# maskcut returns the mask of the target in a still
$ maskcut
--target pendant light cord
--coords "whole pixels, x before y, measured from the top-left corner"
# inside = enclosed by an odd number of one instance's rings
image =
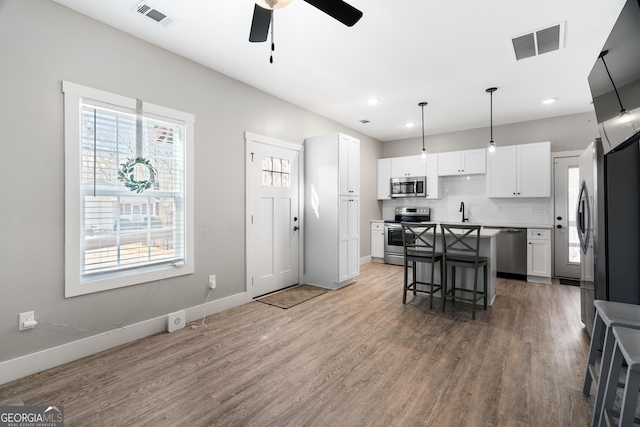
[[[490,146],[494,145],[493,136],[493,93],[498,90],[497,89],[496,87],[493,87],[486,89],[486,92],[490,94]]]
[[[423,102],[421,106],[422,108],[422,140],[423,152],[425,149],[425,140],[424,121],[424,108],[425,104]]]

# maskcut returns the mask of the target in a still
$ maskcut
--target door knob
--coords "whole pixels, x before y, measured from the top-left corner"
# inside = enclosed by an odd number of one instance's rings
[[[563,217],[559,216],[558,215],[557,220],[562,220],[562,218]]]
[[[559,229],[563,228],[563,226],[561,225],[557,225],[558,230]]]
[[[299,227],[298,226],[294,226],[293,230],[295,231],[299,230]]]

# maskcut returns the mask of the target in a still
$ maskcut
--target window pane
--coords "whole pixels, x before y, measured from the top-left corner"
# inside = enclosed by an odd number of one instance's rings
[[[273,172],[273,186],[276,187],[280,187],[281,185],[281,173],[275,172]]]
[[[264,157],[262,161],[262,170],[267,171],[272,171],[272,158],[270,157]]]
[[[273,171],[276,172],[280,172],[281,170],[281,159],[277,158],[273,158]]]
[[[272,178],[272,172],[263,171],[262,185],[267,186],[271,186],[273,181]]]
[[[287,174],[283,173],[282,176],[282,187],[290,187],[289,176],[288,172]]]
[[[289,173],[290,173],[290,164],[289,160],[283,159],[281,161],[282,168],[282,172]]]

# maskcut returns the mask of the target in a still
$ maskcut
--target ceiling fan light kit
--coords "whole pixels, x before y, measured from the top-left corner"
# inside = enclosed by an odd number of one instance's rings
[[[256,0],[255,3],[259,6],[265,9],[273,10],[282,8],[286,6],[291,3],[292,0]]]

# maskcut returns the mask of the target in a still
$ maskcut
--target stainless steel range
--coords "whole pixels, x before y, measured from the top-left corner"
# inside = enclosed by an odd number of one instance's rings
[[[394,212],[395,214],[394,220],[389,220],[385,221],[385,231],[384,262],[388,264],[404,265],[403,243],[401,222],[430,222],[430,208],[426,207],[396,207]]]

